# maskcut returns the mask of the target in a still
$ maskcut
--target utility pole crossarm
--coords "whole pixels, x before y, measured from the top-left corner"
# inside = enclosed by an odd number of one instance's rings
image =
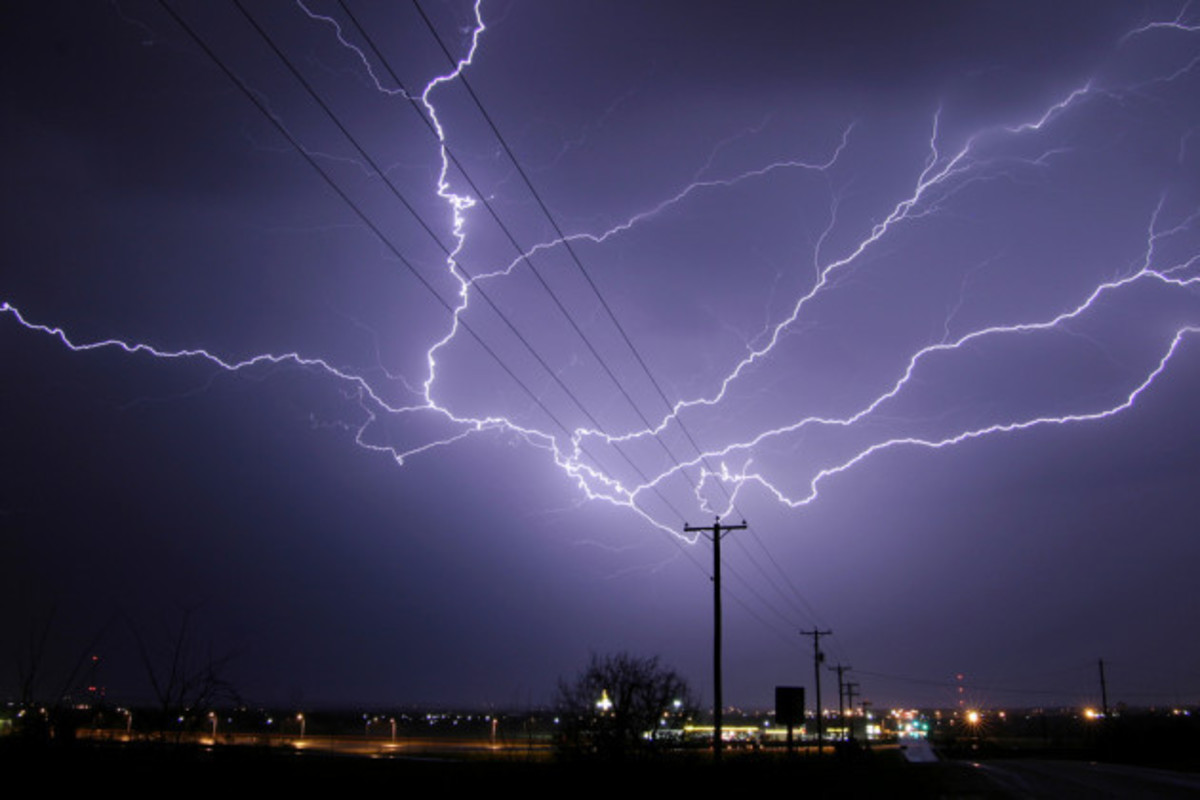
[[[735,530],[743,530],[748,528],[747,523],[743,520],[741,524],[731,525],[722,525],[718,519],[712,526],[690,526],[685,521],[684,532],[694,532],[704,534],[709,534],[710,540],[715,542],[724,535],[722,534]]]

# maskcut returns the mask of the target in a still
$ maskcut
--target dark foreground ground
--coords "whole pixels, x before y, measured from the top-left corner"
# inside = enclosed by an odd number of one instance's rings
[[[267,747],[175,745],[81,741],[59,746],[0,739],[0,772],[11,782],[25,775],[44,788],[96,791],[115,786],[134,796],[186,794],[239,787],[319,792],[427,790],[518,789],[524,791],[584,792],[591,795],[609,792],[623,800],[628,792],[664,792],[673,797],[701,789],[728,792],[794,790],[806,797],[829,798],[899,797],[926,798],[1200,798],[1200,774],[1052,758],[1007,758],[947,759],[927,764],[907,763],[895,748],[844,756],[787,756],[782,753],[731,752],[718,769],[708,753],[659,754],[652,759],[617,762],[567,761],[545,757],[479,755],[376,758]]]
[[[9,781],[22,774],[35,778],[42,787],[93,789],[117,785],[135,790],[135,795],[172,793],[180,786],[189,792],[244,786],[270,786],[273,793],[290,789],[352,791],[436,786],[438,791],[506,787],[560,791],[612,792],[619,797],[632,790],[677,793],[705,789],[762,791],[770,787],[794,787],[808,797],[849,798],[872,797],[997,798],[1011,796],[978,770],[961,763],[908,764],[895,751],[849,758],[788,758],[781,754],[733,754],[717,769],[707,754],[662,755],[651,760],[611,763],[483,757],[378,759],[241,747],[156,746],[144,744],[76,743],[68,747],[30,746],[16,741],[0,742],[0,762]]]

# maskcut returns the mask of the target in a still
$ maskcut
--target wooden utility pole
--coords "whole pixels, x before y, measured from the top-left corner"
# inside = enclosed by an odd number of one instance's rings
[[[861,700],[860,704],[863,721],[864,744],[867,749],[870,750],[869,717],[869,709],[873,702],[866,700]]]
[[[839,664],[828,669],[835,671],[838,676],[839,706],[839,718],[843,732],[847,731],[845,707],[843,700],[844,694],[844,686],[843,684],[844,672],[851,670],[851,666]],[[842,738],[846,738],[844,733]]]
[[[854,741],[853,729],[854,725],[853,717],[854,713],[854,696],[857,692],[858,683],[848,681],[845,685],[845,689],[847,700],[847,705],[850,709],[851,717],[849,723],[848,737],[850,741]]]
[[[719,516],[712,526],[697,527],[689,526],[685,521],[684,532],[695,532],[708,537],[713,544],[714,624],[713,672],[714,676],[714,761],[720,762],[723,748],[722,731],[723,697],[722,692],[721,651],[722,633],[720,551],[720,544],[722,536],[732,530],[743,530],[747,528],[745,520],[739,525],[721,525]]]
[[[1104,663],[1102,658],[1098,660],[1100,685],[1102,698],[1102,710],[1103,716],[1106,721],[1109,717],[1109,711]]]
[[[801,635],[813,636],[813,647],[815,686],[815,701],[818,749],[818,756],[821,752],[823,741],[823,722],[820,689],[820,667],[824,657],[819,648],[819,640],[821,636],[833,634],[831,630],[823,630],[815,629],[811,631],[800,631]]]

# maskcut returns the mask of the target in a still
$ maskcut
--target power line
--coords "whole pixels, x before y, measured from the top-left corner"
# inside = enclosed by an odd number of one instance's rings
[[[521,245],[457,156],[392,67],[365,27],[343,0],[339,0],[339,5],[356,28],[371,51],[422,122],[439,143],[449,160],[455,167],[512,246],[519,260],[527,264],[534,275],[560,311],[648,430],[653,431],[655,427],[647,418],[618,378],[535,265],[528,249]],[[808,616],[815,622],[819,616],[793,585],[770,553],[761,542],[755,531],[750,533],[808,611]],[[785,601],[790,603],[791,598],[775,582],[771,576],[754,558],[752,553],[739,542],[739,547],[750,559],[753,564]],[[696,483],[683,468],[679,460],[656,432],[653,436],[691,486],[696,489]],[[752,584],[731,569],[731,573],[766,607],[782,617],[783,615],[754,589]],[[471,94],[482,113],[486,114],[478,97]],[[443,52],[455,63],[443,45]],[[718,484],[727,496],[728,492],[722,484]],[[766,625],[762,617],[752,614]],[[786,635],[780,634],[786,640],[791,641]],[[743,602],[743,608],[750,609]],[[703,455],[697,446],[697,452]],[[661,493],[655,492],[661,498]]]
[[[603,426],[543,358],[509,318],[474,280],[473,276],[446,245],[442,242],[395,185],[386,176],[385,172],[361,145],[278,46],[270,36],[246,9],[240,0],[234,0],[234,4],[280,60],[358,152],[384,181],[394,195],[467,279],[468,283],[473,283],[477,292],[552,379],[575,404],[594,427],[602,432]],[[649,478],[618,443],[613,443],[613,447],[646,485],[651,482]],[[683,515],[655,486],[653,490],[657,497],[683,521]],[[596,463],[601,463],[591,456]]]
[[[456,310],[433,286],[402,253],[399,249],[337,183],[333,180],[283,124],[205,42],[191,26],[163,0],[159,0],[160,4],[176,22],[276,128],[335,193],[377,238],[452,316],[456,316]],[[466,321],[459,317],[457,321],[483,349],[560,429],[570,438],[572,432],[563,421],[558,418],[527,384],[522,381],[515,373]],[[602,462],[583,445],[579,445],[580,450],[599,466]]]
[[[312,98],[354,147],[360,155],[383,180],[395,198],[399,201],[443,252],[450,257],[469,282],[474,283],[474,279],[463,265],[459,263],[447,246],[424,220],[402,193],[388,177],[386,172],[359,143],[328,105],[323,101],[310,84],[296,68],[257,21],[251,16],[239,1],[235,0],[237,7],[277,56],[307,91]],[[455,309],[437,293],[427,281],[366,215],[314,160],[294,136],[265,107],[240,79],[228,69],[209,47],[203,43],[190,27],[164,3],[168,11],[222,69],[272,122],[338,195],[387,247],[453,315],[461,313],[461,309]],[[560,310],[601,365],[638,416],[648,428],[652,427],[637,405],[613,372],[542,277],[510,231],[498,215],[450,149],[442,142],[448,156],[475,191],[493,218],[505,233],[511,243],[522,259],[526,261],[545,289],[551,296]],[[479,290],[479,294],[543,368],[591,422],[597,430],[602,432],[602,426],[580,400],[549,366],[510,320],[499,308],[479,285],[475,282],[474,287]],[[498,354],[488,346],[471,326],[459,317],[457,320],[484,349],[536,403],[558,427],[570,436],[571,432],[567,427],[532,391],[500,358]],[[432,124],[425,116],[391,69],[372,42],[372,48],[401,88],[426,126],[437,135]],[[646,485],[650,480],[618,443],[613,443],[615,449]],[[735,578],[748,587],[757,600],[782,618],[784,617],[755,590],[751,584],[735,572]],[[691,478],[682,468],[677,458],[659,437],[655,435],[656,441],[681,470],[682,474],[691,482]],[[653,491],[663,503],[682,520],[684,515],[654,486]],[[751,557],[752,562],[782,596],[787,598],[758,562]],[[603,462],[585,446],[580,445],[579,450],[599,466]],[[343,2],[342,6],[363,35],[369,40],[365,30],[351,14]],[[675,540],[674,544],[681,549],[698,568],[703,569],[695,559]],[[761,622],[767,624],[735,596],[734,599]],[[647,375],[653,380],[653,376],[647,371]],[[764,551],[770,558],[770,554],[764,547]],[[593,291],[598,290],[592,282]],[[666,400],[659,386],[660,394]],[[641,364],[645,370],[644,360]]]
[[[444,139],[439,135],[437,129],[424,113],[391,67],[387,60],[343,0],[339,0],[339,5],[355,25],[368,45],[445,151],[448,158],[455,166],[471,188],[475,196],[488,212],[514,249],[520,261],[525,263],[567,321],[648,430],[654,428],[618,378],[613,370],[578,324],[558,295],[549,284],[534,263],[528,249],[520,244],[511,230],[504,222]],[[655,439],[677,466],[681,466],[678,460],[662,440],[655,434]],[[472,94],[482,113],[483,108]],[[450,57],[443,44],[442,50]]]
[[[457,77],[473,101],[554,232],[601,305],[689,443],[701,457],[704,467],[711,473],[715,474],[704,453],[681,418],[675,415],[674,407],[595,282],[536,188],[465,75],[460,73]],[[576,326],[577,331],[634,409],[649,431],[657,429],[644,415],[584,335]],[[413,4],[449,62],[453,65],[457,63],[418,0],[413,0]],[[809,603],[803,599],[782,568],[753,532],[753,536],[785,582],[808,609],[811,617],[815,620],[817,616]],[[655,432],[654,437],[670,456],[681,473],[695,486],[679,461]],[[756,563],[754,564],[786,601],[788,596],[774,582],[765,569]],[[722,482],[717,483],[728,499],[733,498]],[[548,287],[538,274],[538,278],[549,292]],[[526,257],[536,276],[537,271]],[[733,510],[740,514],[735,505]],[[742,552],[748,552],[743,545]],[[569,320],[570,315],[563,309]]]
[[[440,304],[454,316],[456,310],[415,267],[371,219],[316,161],[303,145],[265,105],[254,92],[216,53],[182,17],[164,1],[160,0],[160,5],[269,121],[332,190],[378,239]],[[444,252],[449,253],[447,249],[404,198],[401,192],[387,179],[386,174],[338,121],[336,117],[273,44],[270,38],[239,4],[239,9],[300,81],[365,159]],[[464,319],[459,318],[458,323],[534,402],[560,430],[570,437],[572,431],[503,360]],[[676,537],[670,536],[672,543],[695,567],[703,572],[704,568]],[[579,444],[579,451],[598,465],[603,462],[584,445]],[[661,500],[683,521],[683,515],[655,489]],[[646,481],[645,474],[622,453],[633,469]],[[734,600],[761,621],[751,608],[734,596]],[[564,385],[564,389],[586,415],[586,410]],[[500,317],[505,317],[490,299],[484,297]],[[555,378],[553,371],[548,369],[543,360],[542,365]],[[600,426],[593,418],[592,422],[599,430]]]

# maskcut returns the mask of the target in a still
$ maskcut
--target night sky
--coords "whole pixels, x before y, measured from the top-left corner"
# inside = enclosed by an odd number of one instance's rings
[[[394,2],[174,2],[105,2],[3,6],[3,264],[1,272],[0,692],[13,697],[31,631],[49,630],[43,699],[84,651],[103,656],[96,680],[120,701],[151,696],[135,642],[161,643],[184,614],[248,700],[293,705],[437,703],[510,707],[545,703],[594,651],[661,655],[711,703],[711,546],[683,538],[683,524],[750,523],[724,540],[726,701],[767,706],[776,684],[812,684],[811,640],[798,631],[829,627],[828,663],[845,663],[875,705],[1035,705],[1098,703],[1097,659],[1105,658],[1112,703],[1200,703],[1200,416],[1200,8],[1179,2],[657,3],[528,0]]]

